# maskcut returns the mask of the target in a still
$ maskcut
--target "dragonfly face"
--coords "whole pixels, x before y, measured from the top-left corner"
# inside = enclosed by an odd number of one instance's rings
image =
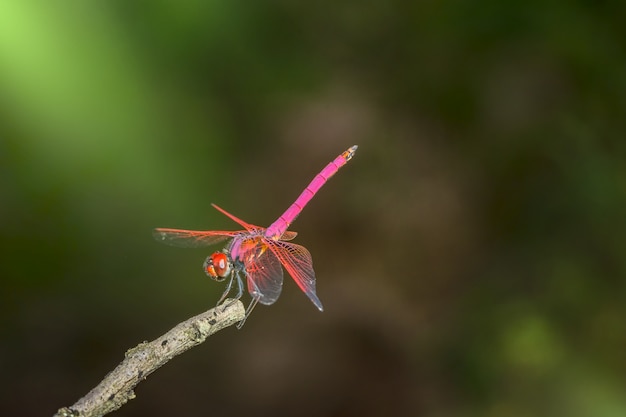
[[[211,278],[216,281],[220,282],[230,275],[232,270],[232,261],[228,252],[225,250],[221,252],[216,252],[206,258],[203,267],[206,274]]]

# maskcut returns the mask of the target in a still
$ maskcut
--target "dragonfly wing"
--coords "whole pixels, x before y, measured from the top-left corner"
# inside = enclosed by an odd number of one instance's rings
[[[212,245],[233,237],[242,232],[234,231],[199,231],[163,228],[158,228],[153,230],[153,236],[156,241],[173,246],[190,248],[201,247]]]
[[[323,312],[323,306],[316,294],[316,280],[312,262],[312,258],[308,250],[302,246],[296,244],[279,241],[268,241],[271,249],[283,266],[301,289],[310,299],[319,310]]]
[[[281,237],[278,239],[284,241],[288,241],[293,239],[297,236],[297,232],[291,231],[285,231]]]
[[[271,250],[263,250],[260,255],[249,258],[250,259],[245,266],[247,274],[248,289],[251,296],[263,304],[268,305],[273,304],[279,297],[282,291],[283,277],[283,272],[280,261]],[[264,246],[260,250],[268,248]]]
[[[231,219],[249,231],[257,229],[264,229],[260,227],[252,224],[250,224],[242,220],[230,213],[215,204],[210,204],[217,210]]]

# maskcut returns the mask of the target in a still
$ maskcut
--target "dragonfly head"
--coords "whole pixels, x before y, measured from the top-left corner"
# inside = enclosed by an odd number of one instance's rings
[[[203,267],[205,272],[209,277],[218,282],[222,281],[229,276],[232,270],[232,261],[228,252],[224,251],[222,252],[216,252],[206,258]]]

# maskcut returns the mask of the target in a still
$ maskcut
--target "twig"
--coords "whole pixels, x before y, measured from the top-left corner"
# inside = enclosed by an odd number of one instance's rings
[[[135,397],[133,390],[136,385],[157,369],[173,358],[189,349],[202,343],[211,335],[242,320],[245,313],[243,305],[240,301],[228,299],[221,305],[182,322],[160,337],[151,342],[144,342],[126,352],[124,360],[111,372],[96,387],[70,407],[65,407],[58,410],[54,417],[98,417],[118,409],[127,402]]]

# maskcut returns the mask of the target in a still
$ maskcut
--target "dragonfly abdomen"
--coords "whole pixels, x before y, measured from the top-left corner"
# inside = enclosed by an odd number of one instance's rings
[[[266,229],[265,233],[265,237],[273,239],[278,239],[286,231],[289,226],[313,197],[330,178],[343,166],[352,158],[357,148],[356,144],[344,152],[332,161],[318,173],[296,200],[279,218]]]

